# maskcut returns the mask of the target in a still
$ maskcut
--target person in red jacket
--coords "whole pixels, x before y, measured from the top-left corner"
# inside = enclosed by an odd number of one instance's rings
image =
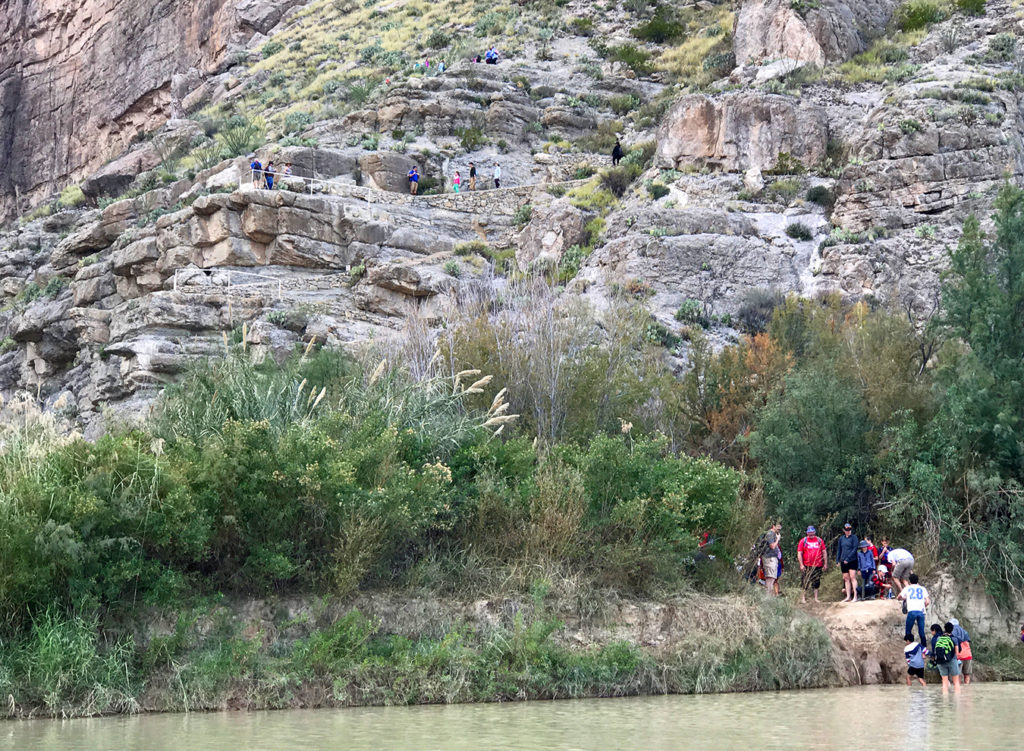
[[[797,556],[802,574],[803,589],[801,602],[806,603],[806,592],[808,588],[813,589],[814,600],[818,603],[818,591],[820,587],[821,577],[827,566],[827,550],[824,540],[816,535],[816,530],[814,526],[809,526],[806,531],[806,536],[798,542]]]

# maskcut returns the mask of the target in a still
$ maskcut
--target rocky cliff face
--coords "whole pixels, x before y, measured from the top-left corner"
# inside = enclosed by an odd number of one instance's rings
[[[996,0],[982,18],[953,17],[911,37],[892,34],[890,0],[829,0],[801,14],[787,1],[747,0],[739,5],[730,45],[738,66],[695,93],[669,83],[676,46],[723,38],[722,10],[708,4],[676,9],[695,24],[686,40],[644,47],[663,71],[593,57],[603,46],[636,42],[621,14],[598,14],[582,0],[563,6],[579,23],[553,37],[532,37],[533,16],[501,32],[517,52],[498,67],[451,59],[445,75],[423,74],[401,49],[382,48],[378,32],[397,33],[429,13],[448,13],[417,31],[420,46],[440,27],[479,41],[468,5],[370,7],[342,2],[300,3],[214,0],[199,3],[94,1],[75,7],[15,0],[0,10],[5,43],[0,60],[0,212],[82,177],[87,196],[134,194],[105,207],[60,211],[0,232],[0,395],[26,388],[55,403],[64,391],[90,425],[105,403],[138,407],[194,358],[221,350],[226,335],[246,323],[249,343],[265,354],[286,354],[299,341],[356,342],[401,330],[411,315],[430,323],[473,291],[501,289],[512,258],[521,272],[561,263],[570,252],[580,270],[566,286],[600,311],[626,289],[671,331],[680,305],[700,302],[717,344],[739,336],[731,321],[753,288],[812,295],[829,292],[903,306],[921,318],[933,310],[944,248],[955,241],[967,213],[988,217],[999,184],[1024,177],[1024,123],[1016,37],[1017,10]],[[200,122],[181,117],[202,101],[212,101],[219,115],[257,111],[275,125],[259,155],[326,183],[285,182],[283,191],[252,190],[244,159],[169,172],[161,155],[183,145],[211,143]],[[616,136],[628,149],[648,143],[656,156],[618,199],[586,177],[607,166]],[[441,186],[439,195],[407,196],[405,174],[413,164]],[[500,191],[465,193],[472,161],[481,187],[491,187],[494,164],[502,164],[505,183]],[[261,48],[274,26],[273,39],[290,57],[265,59]],[[367,79],[370,93],[340,105],[338,93],[355,91]],[[457,169],[462,173],[464,193],[443,192]],[[143,131],[146,143],[126,148]]]
[[[87,0],[70,4],[57,0],[9,0],[0,7],[0,125],[0,221],[49,193],[81,178],[124,151],[136,139],[157,129],[176,113],[172,84],[175,76],[194,69],[201,74],[210,73],[228,60],[229,52],[242,48],[255,34],[268,32],[293,3],[250,0]]]

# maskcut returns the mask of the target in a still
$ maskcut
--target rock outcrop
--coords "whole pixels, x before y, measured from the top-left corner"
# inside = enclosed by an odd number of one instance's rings
[[[266,33],[298,0],[205,0],[198,2],[176,2],[172,0],[86,0],[74,3],[9,0],[0,6],[0,167],[0,222],[71,181],[79,180],[122,152],[142,135],[153,131],[173,116],[172,81],[175,75],[195,68],[205,75],[219,68],[256,33]]]
[[[805,3],[806,9],[802,11],[789,0],[745,0],[736,15],[734,34],[734,51],[738,65],[758,64],[781,59],[818,65],[845,60],[865,49],[870,39],[884,29],[901,0],[825,0],[820,3]]]
[[[766,170],[779,168],[781,160],[795,159],[807,167],[817,163],[825,156],[829,134],[826,110],[811,103],[798,101],[791,97],[752,92],[714,97],[691,95],[682,97],[672,106],[659,129],[657,159],[660,166],[671,168],[712,166],[725,171],[742,172],[752,168]]]

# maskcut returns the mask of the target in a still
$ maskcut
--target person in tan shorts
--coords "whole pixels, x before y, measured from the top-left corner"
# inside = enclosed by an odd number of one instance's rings
[[[469,164],[470,169],[469,174],[469,190],[472,191],[476,190],[476,185],[477,173],[475,165],[472,161]]]

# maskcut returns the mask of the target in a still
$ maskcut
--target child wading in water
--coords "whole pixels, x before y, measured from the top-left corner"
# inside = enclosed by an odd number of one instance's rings
[[[925,663],[924,660],[925,651],[923,645],[916,641],[912,635],[906,635],[905,638],[906,645],[904,649],[904,655],[908,666],[906,680],[907,686],[912,686],[912,678],[916,678],[922,686],[926,685],[924,674]]]
[[[453,189],[455,193],[459,193],[461,185],[461,178],[460,173],[456,170],[453,182]]]

